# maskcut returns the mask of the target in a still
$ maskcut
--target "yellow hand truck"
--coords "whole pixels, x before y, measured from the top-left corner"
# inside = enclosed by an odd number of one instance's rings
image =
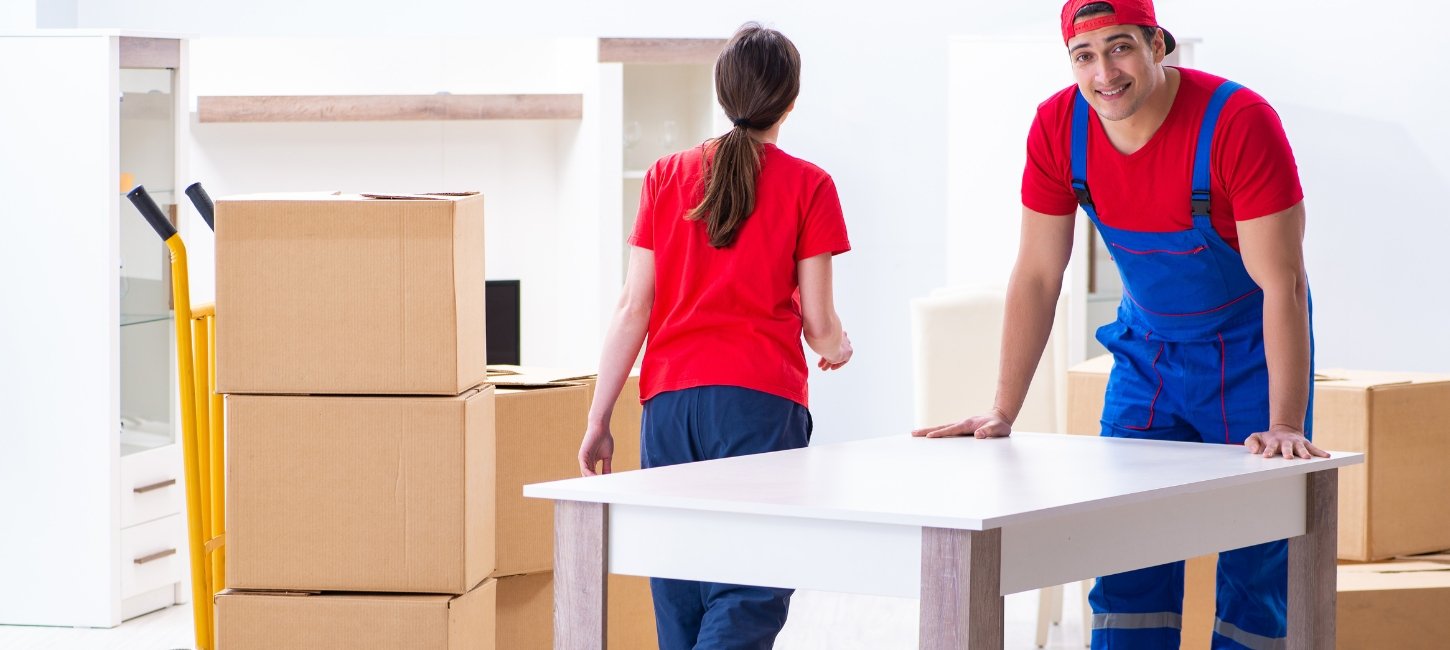
[[[215,371],[215,310],[212,304],[191,307],[185,246],[175,228],[142,185],[127,193],[128,198],[165,243],[169,251],[177,352],[177,366],[181,413],[193,614],[197,647],[201,650],[214,650],[214,596],[224,585],[224,434],[222,397],[216,392]],[[184,190],[209,227],[214,230],[214,204],[198,182]]]

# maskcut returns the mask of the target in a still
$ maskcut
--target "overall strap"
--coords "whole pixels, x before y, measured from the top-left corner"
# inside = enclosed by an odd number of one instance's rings
[[[1087,148],[1089,117],[1092,111],[1086,99],[1079,90],[1076,95],[1073,111],[1070,150],[1072,181],[1072,186],[1078,202],[1093,220],[1097,220],[1095,209],[1087,183]]]
[[[1195,227],[1211,227],[1208,221],[1210,206],[1211,166],[1210,161],[1213,138],[1218,120],[1226,102],[1233,93],[1242,88],[1240,84],[1230,81],[1224,81],[1214,92],[1209,102],[1201,123],[1197,141],[1193,164],[1191,204]]]

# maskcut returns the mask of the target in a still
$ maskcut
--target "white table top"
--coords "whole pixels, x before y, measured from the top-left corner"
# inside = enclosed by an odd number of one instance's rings
[[[979,530],[984,530],[1058,515],[1262,481],[1364,462],[1362,453],[1333,452],[1330,459],[1297,460],[1265,459],[1238,446],[1151,441],[1019,432],[1006,439],[931,439],[896,436],[524,486],[525,496],[549,499]]]

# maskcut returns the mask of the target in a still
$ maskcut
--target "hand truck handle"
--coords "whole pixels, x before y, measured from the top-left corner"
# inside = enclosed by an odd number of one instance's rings
[[[192,201],[197,210],[210,228],[215,232],[214,218],[215,208],[214,203],[198,181],[185,189],[185,193]]]
[[[176,229],[142,185],[139,185],[127,193],[127,197],[161,238],[164,242],[177,233]]]

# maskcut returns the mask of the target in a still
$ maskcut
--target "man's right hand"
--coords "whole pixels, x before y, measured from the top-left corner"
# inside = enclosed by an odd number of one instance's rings
[[[919,429],[912,432],[913,437],[923,437],[932,438],[973,436],[977,438],[993,438],[1006,437],[1011,434],[1011,422],[996,408],[990,410],[987,414],[970,417],[960,422],[942,426],[935,426]]]

